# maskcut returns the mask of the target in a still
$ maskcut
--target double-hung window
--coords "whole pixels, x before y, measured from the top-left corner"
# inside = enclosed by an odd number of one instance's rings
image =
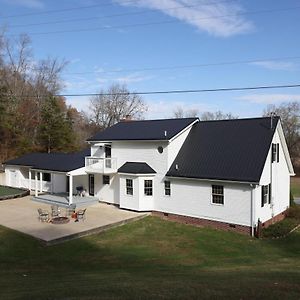
[[[166,196],[170,196],[171,194],[171,185],[170,181],[164,181],[165,193]]]
[[[133,195],[133,180],[131,179],[126,179],[126,194],[129,195]]]
[[[151,180],[144,180],[144,194],[147,196],[152,196],[153,194],[153,181]]]
[[[272,163],[275,162],[279,162],[279,143],[272,143]]]
[[[265,204],[269,203],[270,205],[271,201],[271,184],[263,186],[262,185],[261,191],[262,189],[261,200],[261,206],[262,208]]]
[[[212,203],[215,204],[223,205],[224,203],[224,186],[218,185],[212,185]]]
[[[110,176],[106,175],[103,175],[103,184],[106,184],[104,185],[109,184],[110,184]]]

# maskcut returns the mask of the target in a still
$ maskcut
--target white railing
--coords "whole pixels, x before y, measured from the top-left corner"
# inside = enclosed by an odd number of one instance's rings
[[[36,189],[36,186],[35,179],[31,179],[31,183],[30,185],[29,179],[22,179],[20,182],[20,187],[29,189],[30,187],[32,191]],[[42,181],[42,191],[45,192],[51,192],[52,190],[52,183],[47,181]],[[41,184],[39,179],[37,182],[37,190],[40,191]]]
[[[107,158],[89,157],[85,157],[85,166],[87,171],[90,172],[100,173],[104,174],[109,173],[113,173],[117,172],[117,159],[115,158]]]

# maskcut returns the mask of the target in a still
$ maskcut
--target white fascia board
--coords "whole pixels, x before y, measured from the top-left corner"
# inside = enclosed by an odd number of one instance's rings
[[[30,168],[30,171],[34,171],[48,173],[53,173],[62,174],[66,174],[67,172],[60,171],[50,170],[38,169],[34,168]]]
[[[178,133],[173,137],[169,140],[171,142],[187,130],[191,128],[194,124],[200,122],[199,119],[196,119],[196,120],[187,126]]]
[[[17,165],[3,164],[4,167],[21,167],[32,168],[32,166],[22,165]]]
[[[286,161],[290,174],[290,176],[294,176],[296,175],[294,171],[290,156],[286,141],[282,127],[280,119],[279,120],[276,130],[278,130],[278,132],[280,139],[282,147]]]
[[[229,180],[211,179],[206,179],[196,178],[182,177],[168,176],[164,176],[171,179],[173,179],[171,178],[184,180],[201,181],[217,182],[230,183],[246,184],[253,185],[259,185],[259,182],[237,181]]]
[[[125,173],[119,173],[117,174],[127,176],[142,177],[154,177],[156,174],[157,173],[153,174],[154,173],[148,174],[141,174]]]

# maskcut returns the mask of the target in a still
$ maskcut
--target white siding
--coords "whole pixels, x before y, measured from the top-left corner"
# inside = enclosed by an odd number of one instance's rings
[[[249,184],[230,183],[222,182],[224,183],[206,181],[182,179],[171,179],[171,196],[160,195],[160,200],[155,202],[156,206],[154,210],[170,213],[219,221],[249,226],[251,222],[251,189]],[[212,196],[212,184],[220,185],[224,185],[224,205],[211,204]]]
[[[95,174],[95,196],[97,196],[98,197],[100,201],[102,201],[115,204],[119,204],[119,175],[108,175],[110,178],[110,184],[103,184],[103,176],[100,174]]]
[[[55,193],[62,193],[67,191],[67,186],[66,176],[65,174],[57,173],[52,173],[52,177],[51,175],[52,180],[52,184],[53,188],[52,192]]]
[[[277,128],[274,135],[272,143],[279,143],[279,163],[275,162],[271,163],[271,151],[272,147],[270,147],[268,155],[262,174],[260,181],[260,185],[255,190],[255,199],[256,204],[255,209],[255,221],[257,222],[258,218],[263,222],[268,220],[277,215],[285,210],[289,207],[290,183],[290,175],[285,157]],[[268,203],[261,207],[261,186],[271,184],[272,188],[272,199],[271,204]]]
[[[139,200],[139,193],[140,195],[139,188],[140,190],[139,183],[139,178],[134,176],[126,175],[120,175],[120,207],[122,208],[140,211]],[[133,195],[127,195],[126,192],[126,179],[132,179],[133,181]]]

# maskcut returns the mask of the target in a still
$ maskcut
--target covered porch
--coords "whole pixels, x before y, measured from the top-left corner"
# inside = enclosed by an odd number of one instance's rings
[[[85,207],[93,205],[97,203],[98,203],[98,198],[93,196],[87,196],[81,197],[83,196],[72,195],[72,202],[70,202],[70,198],[68,193],[61,193],[59,194],[41,194],[37,196],[32,197],[33,202],[34,201],[39,202],[51,205],[56,205],[60,207],[66,207],[66,208],[70,207],[74,208]]]

